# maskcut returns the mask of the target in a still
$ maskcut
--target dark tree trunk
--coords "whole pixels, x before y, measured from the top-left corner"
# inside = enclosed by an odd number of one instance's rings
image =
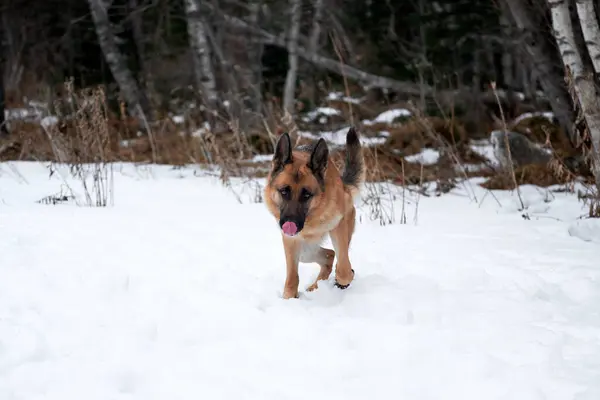
[[[141,80],[140,86],[144,87],[149,76],[147,76],[145,43],[144,36],[144,31],[142,13],[139,9],[138,0],[129,0],[128,4],[130,13],[132,34],[135,44],[137,55],[137,60],[139,65]]]
[[[139,87],[132,73],[128,67],[125,57],[121,53],[116,41],[108,16],[107,11],[101,0],[88,0],[92,16],[95,26],[100,46],[112,74],[117,83],[131,114],[143,118],[147,118],[151,117],[149,104]]]
[[[5,52],[4,43],[3,26],[0,25],[0,137],[8,135],[8,130],[6,125],[5,112],[5,88],[4,84],[5,66],[5,60],[6,56]]]
[[[510,14],[508,19],[514,21],[518,31],[526,36],[523,46],[524,53],[528,56],[528,64],[534,71],[556,117],[560,124],[567,133],[571,144],[575,144],[576,140],[573,126],[574,122],[572,107],[568,92],[562,76],[553,69],[554,61],[548,49],[544,48],[543,41],[535,20],[531,14],[534,10],[530,9],[524,0],[505,0],[506,9]]]
[[[3,66],[4,62],[0,57],[0,137],[8,135],[8,130],[6,125],[5,114],[5,103],[4,82],[3,76],[4,74],[4,70]]]
[[[248,75],[249,81],[249,88],[250,106],[255,113],[260,114],[262,110],[262,94],[261,90],[262,86],[262,58],[264,49],[264,45],[258,41],[248,40],[248,57],[250,66]],[[250,15],[249,19],[252,24],[258,26],[260,19],[260,9],[263,1],[255,1],[250,4]]]

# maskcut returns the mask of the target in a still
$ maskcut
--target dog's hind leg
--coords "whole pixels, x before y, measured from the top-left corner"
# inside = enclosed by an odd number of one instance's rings
[[[312,291],[318,288],[318,280],[327,280],[332,272],[335,253],[333,250],[320,247],[319,245],[305,244],[301,254],[300,261],[304,263],[317,263],[320,267],[320,272],[314,283],[307,288],[307,291]]]
[[[355,228],[355,219],[356,211],[354,207],[352,208],[344,217],[336,227],[329,233],[337,255],[336,271],[335,278],[337,287],[344,289],[348,287],[354,278],[354,272],[349,259],[349,247]]]

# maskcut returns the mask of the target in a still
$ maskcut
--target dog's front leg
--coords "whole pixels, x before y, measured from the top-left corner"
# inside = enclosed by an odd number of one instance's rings
[[[335,278],[337,287],[344,289],[348,287],[354,278],[354,272],[349,257],[349,247],[354,232],[355,224],[355,216],[356,212],[354,206],[347,215],[346,214],[336,227],[329,233],[332,240],[337,258]]]
[[[286,261],[286,279],[283,294],[283,298],[286,299],[294,298],[298,297],[298,290],[299,282],[298,267],[301,251],[301,241],[296,238],[292,238],[282,235]]]

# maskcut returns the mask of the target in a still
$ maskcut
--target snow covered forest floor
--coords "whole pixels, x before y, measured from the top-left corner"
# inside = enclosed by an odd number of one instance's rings
[[[114,206],[81,208],[74,203],[86,203],[80,183],[63,168],[50,175],[45,164],[34,162],[0,163],[0,400],[161,399],[352,399],[597,400],[600,396],[600,220],[586,218],[586,208],[576,195],[549,187],[521,186],[521,195],[526,207],[523,211],[514,191],[485,191],[476,177],[439,196],[427,197],[400,187],[388,194],[387,213],[395,213],[394,222],[384,225],[372,218],[372,205],[359,202],[358,222],[350,253],[357,276],[350,288],[341,292],[329,281],[310,294],[302,290],[317,276],[317,265],[301,264],[301,298],[285,301],[280,298],[285,272],[283,251],[277,225],[256,197],[258,189],[233,178],[230,189],[198,167],[138,166],[124,163],[114,166]],[[53,205],[41,200],[70,195],[69,186],[77,198]]]

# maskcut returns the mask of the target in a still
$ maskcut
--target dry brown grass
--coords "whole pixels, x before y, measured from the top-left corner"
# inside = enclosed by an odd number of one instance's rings
[[[565,184],[573,181],[572,177],[568,175],[560,176],[552,173],[547,166],[541,165],[529,165],[521,167],[515,168],[514,174],[518,185],[534,185],[542,187],[546,187],[554,185]],[[512,190],[514,187],[513,179],[510,175],[504,174],[497,174],[480,185],[483,187],[490,190]]]
[[[374,114],[374,110],[362,104],[350,103],[341,99],[328,99],[325,104],[329,107],[335,108],[341,112],[341,115],[335,118],[340,122],[349,121],[353,117],[357,121],[373,118],[376,114]]]
[[[43,128],[54,157],[54,161],[60,164],[65,164],[69,167],[70,173],[80,184],[85,198],[85,205],[89,206],[104,207],[113,203],[113,196],[114,192],[112,163],[110,161],[111,133],[106,103],[105,93],[101,87],[74,91],[72,83],[68,82],[66,86],[70,103],[69,124],[64,124],[62,132],[59,126],[55,125]],[[64,111],[57,103],[57,109],[60,117]],[[51,165],[51,170],[56,169]]]
[[[56,149],[57,143],[68,157],[61,160],[71,162],[92,162],[99,159],[96,152],[101,152],[101,160],[175,165],[198,164],[220,165],[229,171],[229,176],[244,176],[250,174],[255,177],[264,177],[269,163],[257,163],[249,161],[254,154],[270,154],[272,150],[272,138],[264,130],[253,132],[242,141],[230,134],[216,136],[208,133],[201,137],[179,132],[174,124],[165,124],[160,134],[155,135],[154,144],[148,136],[137,137],[141,128],[130,119],[114,118],[106,117],[108,133],[101,145],[95,144],[95,150],[90,149],[89,135],[81,135],[87,129],[92,129],[91,124],[86,125],[73,119],[62,119],[61,123],[47,133],[39,124],[27,122],[15,123],[11,144],[0,156],[1,160],[28,160],[61,161]],[[368,172],[367,181],[372,182],[390,181],[399,184],[411,184],[452,179],[459,177],[454,168],[455,162],[443,152],[438,163],[433,166],[407,162],[403,156],[419,153],[426,147],[439,149],[439,144],[425,132],[422,124],[412,122],[389,130],[391,135],[385,144],[364,149]],[[427,117],[434,130],[446,141],[457,140],[459,145],[452,147],[461,163],[476,164],[485,164],[487,160],[467,146],[464,131],[458,123],[452,124],[439,118]],[[518,171],[518,182],[545,186],[566,181],[555,177],[549,167],[539,166]],[[506,189],[505,177],[499,175],[492,178],[484,187]],[[468,176],[490,176],[491,170],[468,172]],[[340,165],[345,151],[339,150],[332,153]],[[301,138],[301,143],[307,143],[309,139]],[[153,160],[153,144],[157,158]]]
[[[460,123],[436,117],[424,117],[420,120],[416,118],[408,121],[401,125],[387,129],[390,134],[385,144],[386,148],[400,150],[405,155],[409,155],[419,153],[423,148],[430,147],[439,148],[439,141],[428,132],[430,128],[436,136],[437,135],[452,145],[459,146],[467,141],[468,137],[465,129]]]
[[[551,122],[546,118],[542,116],[531,116],[533,117],[524,118],[516,124],[514,125],[513,130],[526,136],[534,142],[552,147],[556,153],[564,157],[570,156],[575,154],[575,150],[570,143],[564,131],[557,125]]]

